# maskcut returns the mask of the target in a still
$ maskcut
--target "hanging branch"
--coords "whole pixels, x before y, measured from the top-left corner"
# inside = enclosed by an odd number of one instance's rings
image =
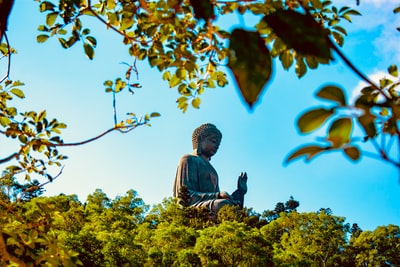
[[[10,47],[8,38],[6,33],[3,34],[3,35],[5,39],[7,47],[8,53],[7,55],[8,59],[7,65],[7,69],[6,73],[4,77],[0,79],[0,83],[1,83],[9,77],[11,65],[11,47]]]

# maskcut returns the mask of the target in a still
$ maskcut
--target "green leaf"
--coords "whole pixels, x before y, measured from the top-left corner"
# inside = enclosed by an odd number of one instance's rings
[[[135,21],[131,18],[123,18],[121,21],[121,25],[119,29],[121,31],[123,31],[127,29],[131,28]]]
[[[2,125],[4,127],[8,126],[11,122],[11,121],[8,117],[2,116],[0,113],[0,125]]]
[[[154,118],[155,117],[159,117],[162,115],[160,113],[156,112],[152,112],[150,115],[150,117]]]
[[[85,54],[86,54],[88,58],[92,60],[94,57],[94,51],[93,47],[89,44],[88,43],[84,43],[84,48]]]
[[[178,85],[181,81],[180,77],[179,79],[174,73],[169,81],[169,85],[171,89],[172,88]]]
[[[47,32],[50,30],[44,25],[39,25],[38,27],[38,31],[42,31]]]
[[[361,155],[360,151],[357,147],[353,146],[348,146],[350,147],[345,147],[343,150],[346,156],[348,156],[351,160],[355,161],[359,159]]]
[[[48,13],[46,17],[46,23],[48,26],[52,26],[55,22],[57,18],[58,14],[58,12],[51,12],[53,13]]]
[[[296,57],[296,63],[295,70],[298,77],[300,78],[306,74],[307,70],[306,66],[304,62],[303,57],[298,57],[300,56]]]
[[[48,1],[43,1],[40,5],[40,12],[49,11],[49,10],[53,11],[56,6],[52,3]]]
[[[369,137],[375,137],[377,133],[375,122],[376,117],[373,115],[368,113],[358,117],[358,121],[361,125],[365,132],[368,138]]]
[[[318,91],[316,95],[317,96],[320,98],[328,100],[331,100],[338,103],[341,106],[346,106],[346,98],[342,89],[336,86],[330,85],[329,86],[325,86]]]
[[[329,148],[316,145],[306,145],[297,149],[292,153],[290,155],[285,161],[284,164],[288,164],[291,161],[297,158],[302,157],[306,157],[305,161],[309,161],[315,157],[319,154],[329,149]]]
[[[90,36],[87,36],[86,39],[93,47],[96,47],[97,43],[97,41],[94,37]]]
[[[114,0],[108,0],[106,1],[107,3],[107,9],[114,9],[116,6],[116,4]]]
[[[328,141],[332,142],[332,147],[337,148],[341,147],[344,145],[349,143],[351,135],[353,128],[352,120],[349,118],[341,118],[336,120],[331,124],[331,125],[328,132]]]
[[[67,31],[64,29],[60,29],[56,32],[58,33],[56,34],[63,35],[67,34]]]
[[[297,123],[299,129],[301,133],[308,133],[314,131],[320,127],[321,127],[324,122],[332,115],[334,114],[334,110],[330,109],[329,110],[324,108],[319,108],[312,110],[308,111],[302,115],[301,116],[298,120]]]
[[[103,84],[105,86],[111,87],[113,84],[114,83],[110,80],[106,80]]]
[[[193,107],[197,109],[199,108],[201,103],[201,99],[198,97],[197,97],[193,99],[192,102],[191,101]]]
[[[38,35],[37,38],[37,42],[39,43],[43,43],[50,37],[47,35],[41,34],[43,35]]]
[[[388,69],[389,74],[395,77],[398,77],[398,69],[396,65],[391,65]]]
[[[311,15],[301,14],[292,10],[286,10],[280,9],[267,15],[263,18],[273,30],[277,36],[285,42],[288,47],[294,49],[295,51],[304,55],[309,55],[318,57],[327,60],[331,59],[330,43],[326,30],[317,23]]]
[[[270,53],[259,33],[256,32],[246,31],[242,29],[235,29],[232,33],[229,46],[230,53],[229,57],[228,66],[232,72],[238,85],[240,91],[244,99],[251,109],[257,99],[258,99],[266,84],[270,79],[272,71],[272,61]]]
[[[292,66],[293,62],[293,56],[290,50],[287,50],[283,52],[279,55],[279,58],[285,70],[287,70]]]
[[[43,121],[43,120],[46,116],[46,111],[44,110],[40,112],[37,117],[37,121],[39,122]]]
[[[24,97],[25,99],[25,96],[22,90],[21,90],[17,88],[14,88],[10,90],[10,94],[11,93],[19,98],[23,99]]]
[[[340,46],[343,46],[344,40],[344,39],[343,35],[337,32],[333,31],[332,30],[332,34],[336,43]]]

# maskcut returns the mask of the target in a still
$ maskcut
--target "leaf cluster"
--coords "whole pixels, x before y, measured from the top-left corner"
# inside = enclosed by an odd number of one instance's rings
[[[0,160],[1,165],[2,164],[15,159],[17,164],[8,166],[3,170],[2,179],[13,176],[20,173],[25,173],[25,180],[30,181],[30,174],[37,174],[46,177],[51,180],[52,176],[47,172],[47,167],[52,165],[61,166],[61,161],[67,158],[67,157],[59,153],[56,146],[64,143],[60,137],[61,131],[66,128],[66,124],[60,122],[56,119],[48,119],[46,111],[44,110],[38,113],[34,111],[19,112],[16,107],[10,105],[10,101],[15,97],[22,99],[26,97],[20,87],[24,85],[22,82],[18,81],[5,80],[3,84],[0,84],[0,134],[9,139],[15,140],[19,147],[16,152],[3,159]]]
[[[128,48],[130,55],[136,60],[147,60],[150,65],[158,69],[171,88],[177,88],[180,95],[177,100],[178,108],[185,112],[189,106],[199,109],[201,102],[200,97],[206,88],[224,87],[228,82],[225,70],[220,70],[225,64],[232,71],[243,98],[250,107],[255,103],[270,80],[273,72],[272,62],[273,58],[278,58],[285,69],[289,69],[295,61],[295,67],[298,78],[304,76],[308,68],[315,69],[320,64],[328,64],[331,58],[332,44],[329,37],[341,46],[347,33],[340,23],[343,19],[351,23],[351,17],[360,13],[347,7],[337,8],[329,1],[239,1],[231,2],[158,0],[154,1],[127,1],[123,0],[113,1],[100,0],[96,1],[60,1],[58,6],[50,1],[40,1],[40,11],[46,13],[46,24],[39,26],[39,30],[45,33],[38,35],[38,41],[43,42],[55,35],[64,48],[69,48],[78,41],[82,41],[85,53],[92,60],[94,56],[94,50],[97,44],[96,38],[90,35],[90,28],[83,26],[83,19],[87,16],[94,16],[111,30],[123,36],[123,42]],[[236,12],[241,16],[254,18],[259,20],[251,30],[235,28],[230,32],[221,28],[217,19]]]
[[[391,155],[391,151],[394,139],[398,138],[399,134],[398,124],[400,117],[398,87],[400,85],[399,78],[398,69],[396,65],[391,65],[388,69],[388,76],[380,79],[379,85],[371,84],[363,88],[352,104],[346,98],[344,89],[336,85],[325,85],[316,93],[316,97],[329,103],[329,106],[319,106],[306,111],[298,118],[297,125],[301,133],[308,134],[319,130],[322,126],[327,125],[327,133],[325,137],[320,138],[321,142],[318,144],[313,144],[305,145],[297,149],[288,156],[287,162],[304,156],[307,162],[320,154],[332,151],[342,151],[350,160],[355,161],[359,160],[363,153],[369,156],[373,156],[372,152],[366,151],[363,152],[358,144],[368,141],[372,142],[376,151],[375,157],[380,158],[399,168],[399,164]],[[354,131],[354,126],[358,126],[363,134]]]

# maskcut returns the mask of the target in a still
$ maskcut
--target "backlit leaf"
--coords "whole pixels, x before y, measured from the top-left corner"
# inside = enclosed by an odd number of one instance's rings
[[[376,117],[374,115],[370,114],[365,114],[359,117],[358,116],[358,121],[361,125],[363,128],[365,132],[368,137],[375,137],[377,133],[375,122]]]
[[[39,43],[43,43],[50,37],[47,35],[41,34],[43,35],[38,35],[37,38],[37,42]]]
[[[344,148],[344,150],[343,150],[346,156],[348,156],[350,159],[355,161],[359,159],[361,155],[360,151],[357,147],[351,146]]]
[[[285,70],[287,70],[292,66],[293,62],[293,56],[290,51],[291,50],[286,50],[286,51],[281,53],[279,57],[280,60]]]
[[[4,127],[8,126],[11,122],[11,121],[8,117],[2,116],[0,114],[0,125],[2,125]]]
[[[335,112],[331,109],[319,108],[312,110],[308,111],[302,115],[301,116],[298,120],[297,123],[299,129],[301,133],[308,133],[314,131],[320,127],[322,126],[322,124]]]
[[[342,89],[336,86],[331,85],[329,86],[325,86],[318,91],[316,95],[322,99],[331,100],[338,103],[341,106],[346,106],[346,99],[344,93]]]
[[[336,120],[331,124],[331,125],[328,132],[328,139],[332,144],[332,146],[336,148],[341,147],[346,144],[350,142],[350,139],[353,128],[352,120],[349,118],[341,118]]]
[[[89,44],[88,43],[84,43],[84,48],[85,54],[86,54],[88,58],[92,60],[94,57],[94,51],[93,47]]]
[[[201,103],[201,99],[198,97],[194,98],[192,101],[192,105],[193,107],[198,109],[199,108]]]
[[[398,69],[396,65],[391,65],[388,69],[389,74],[395,77],[398,77]]]
[[[151,118],[156,117],[160,117],[161,115],[161,114],[157,112],[153,112],[150,114],[150,117],[153,117]]]
[[[53,13],[48,13],[46,17],[46,23],[48,26],[52,26],[56,20],[57,16],[58,16],[58,12],[51,12]]]
[[[10,94],[11,93],[19,98],[25,98],[25,96],[22,90],[21,90],[17,88],[14,88],[10,90]]]
[[[40,5],[40,12],[48,11],[49,10],[54,10],[55,6],[54,4],[48,1],[43,1]]]
[[[266,84],[270,79],[272,71],[272,62],[269,50],[266,46],[264,41],[257,32],[246,31],[242,29],[235,29],[232,33],[229,46],[230,52],[228,66],[232,72],[238,85],[240,91],[244,99],[251,109],[252,107],[259,97]]]
[[[329,148],[316,145],[306,145],[296,150],[286,159],[284,163],[287,164],[291,161],[297,158],[302,157],[306,157],[305,160],[308,161],[309,161],[315,157],[322,152],[323,152],[329,149]]]
[[[93,47],[96,47],[97,43],[97,41],[94,37],[90,36],[87,36],[86,39]]]
[[[326,30],[317,23],[311,15],[300,14],[297,11],[280,9],[267,15],[263,18],[273,30],[277,36],[285,42],[288,47],[294,49],[295,51],[304,55],[310,55],[329,60],[331,57],[330,44]]]

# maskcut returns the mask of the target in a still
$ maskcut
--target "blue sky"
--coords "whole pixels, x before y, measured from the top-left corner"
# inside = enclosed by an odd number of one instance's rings
[[[155,204],[172,195],[172,187],[177,164],[182,154],[191,153],[191,135],[194,128],[205,122],[212,122],[221,130],[223,137],[219,151],[211,161],[220,175],[220,188],[229,192],[234,191],[237,178],[241,171],[247,171],[249,191],[246,197],[246,206],[254,208],[258,212],[274,208],[277,202],[288,200],[291,195],[300,202],[299,211],[316,211],[322,208],[331,208],[335,215],[346,217],[347,223],[358,223],[362,229],[373,230],[379,225],[400,224],[400,187],[397,170],[388,164],[365,157],[358,163],[349,162],[340,152],[321,156],[309,163],[298,160],[285,167],[282,162],[291,150],[302,144],[314,141],[317,135],[301,136],[294,125],[298,115],[309,107],[320,104],[313,95],[321,85],[328,83],[340,84],[345,88],[349,98],[359,86],[359,79],[338,59],[330,65],[310,72],[302,79],[297,79],[293,69],[286,71],[281,70],[279,62],[275,62],[276,71],[273,80],[266,88],[259,102],[253,111],[249,111],[243,103],[229,73],[230,84],[224,88],[208,89],[202,97],[202,104],[199,110],[190,109],[184,114],[176,107],[177,91],[168,87],[157,70],[149,67],[145,61],[138,63],[140,88],[131,96],[126,92],[117,96],[118,110],[122,119],[126,112],[143,114],[155,111],[163,115],[151,121],[153,127],[141,127],[128,134],[113,133],[93,143],[84,146],[60,149],[68,157],[62,175],[53,183],[46,186],[46,195],[77,194],[82,202],[97,188],[101,189],[111,198],[123,194],[130,189],[135,189],[147,204]],[[46,110],[49,117],[55,117],[69,125],[62,137],[67,142],[81,141],[92,137],[113,126],[112,100],[110,95],[105,93],[103,84],[105,80],[123,77],[126,67],[119,62],[132,62],[119,36],[93,19],[85,19],[84,23],[92,28],[92,33],[98,40],[95,59],[91,61],[86,58],[80,43],[65,51],[55,39],[50,39],[44,44],[36,44],[37,26],[44,23],[44,16],[38,12],[38,5],[34,1],[22,0],[16,2],[10,18],[8,35],[11,45],[19,51],[12,59],[11,79],[25,81],[24,92],[28,98],[13,102],[20,110]],[[398,64],[400,58],[399,33],[394,29],[400,25],[400,16],[395,16],[392,11],[399,2],[390,0],[372,1],[362,0],[359,7],[355,7],[355,1],[335,1],[338,6],[345,4],[358,9],[364,16],[354,17],[353,24],[344,23],[348,33],[343,50],[347,56],[369,76],[385,71],[390,64]],[[18,144],[4,138],[0,138],[1,151],[12,151]],[[241,22],[234,18],[228,28],[237,27]],[[245,21],[247,26],[251,26],[250,21]]]

